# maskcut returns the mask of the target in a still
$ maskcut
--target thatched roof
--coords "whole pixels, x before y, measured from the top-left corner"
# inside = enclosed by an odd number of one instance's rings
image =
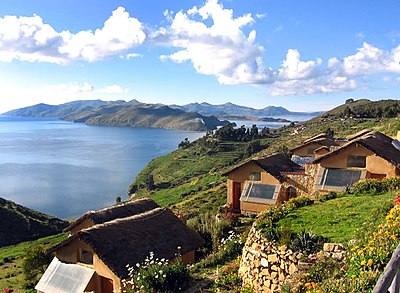
[[[364,129],[360,131],[347,137],[347,140],[350,141],[358,138],[365,135],[370,132],[372,131],[369,129]]]
[[[127,264],[133,265],[143,262],[150,252],[154,252],[155,257],[160,258],[172,259],[175,258],[179,246],[181,254],[194,250],[203,245],[204,241],[200,236],[186,225],[168,209],[164,208],[157,208],[141,214],[100,224],[78,232],[56,247],[52,248],[52,252],[67,245],[76,239],[80,239],[85,242],[92,248],[94,252],[119,278],[124,279],[128,276]]]
[[[153,209],[159,207],[152,199],[143,198],[141,199],[134,200],[122,204],[109,207],[100,210],[94,211],[90,211],[86,213],[81,217],[67,227],[63,232],[67,232],[88,218],[93,224],[100,224],[117,219],[137,215],[142,213]]]
[[[392,144],[393,140],[392,138],[382,133],[375,131],[369,131],[364,135],[358,138],[354,139],[343,145],[339,147],[335,150],[331,152],[321,156],[313,161],[313,163],[318,163],[326,158],[330,157],[339,153],[343,150],[354,144],[358,144],[362,146],[376,155],[386,160],[394,165],[398,168],[400,168],[400,150],[398,149]]]
[[[227,175],[232,172],[250,163],[254,163],[268,173],[277,179],[281,182],[284,182],[285,178],[283,172],[295,172],[304,171],[303,167],[302,167],[294,162],[284,154],[280,153],[275,153],[270,155],[256,159],[252,159],[232,169],[223,175]]]
[[[327,134],[325,133],[321,133],[319,134],[314,136],[303,141],[303,143],[308,143],[308,142],[323,138],[326,138],[324,139],[328,138]]]
[[[318,135],[305,141],[304,143],[291,149],[290,151],[292,152],[305,146],[310,145],[315,143],[321,146],[325,146],[330,147],[339,145],[332,139],[327,137],[318,137],[322,135]]]

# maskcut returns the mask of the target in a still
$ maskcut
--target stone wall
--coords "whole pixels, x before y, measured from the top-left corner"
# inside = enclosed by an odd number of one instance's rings
[[[243,250],[239,271],[239,275],[242,279],[243,285],[247,285],[253,288],[255,292],[281,292],[281,286],[285,284],[293,284],[293,274],[304,274],[309,266],[317,261],[322,257],[331,257],[338,261],[342,261],[346,257],[346,252],[343,245],[339,243],[325,243],[322,251],[312,255],[306,256],[299,252],[293,251],[285,246],[278,246],[274,243],[267,241],[258,229],[253,225],[249,234]]]
[[[243,250],[239,271],[239,275],[243,281],[243,285],[249,285],[257,292],[280,292],[280,286],[283,285],[287,277],[296,271],[303,255],[301,253],[292,251],[285,246],[279,246],[267,241],[263,235],[253,226],[250,232]]]

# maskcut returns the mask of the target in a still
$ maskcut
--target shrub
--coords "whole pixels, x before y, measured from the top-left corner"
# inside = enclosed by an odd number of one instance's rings
[[[205,244],[203,248],[203,254],[207,254],[213,251],[217,250],[217,249],[222,238],[226,235],[230,228],[230,223],[228,220],[224,219],[217,221],[215,215],[211,213],[205,213],[201,214],[195,218],[188,220],[188,226],[190,227],[201,235],[205,241]]]
[[[39,246],[35,246],[29,249],[23,261],[22,268],[24,275],[25,281],[24,285],[25,289],[33,289],[35,285],[38,281],[40,276],[43,274],[51,260],[49,255],[45,253],[44,249]]]
[[[227,238],[223,238],[217,251],[215,251],[199,262],[196,266],[199,267],[209,267],[226,263],[228,261],[232,260],[241,255],[243,247],[243,242],[240,235],[236,234],[232,231],[230,231]]]
[[[186,266],[182,262],[177,253],[177,259],[171,262],[165,259],[154,258],[154,253],[150,252],[149,257],[142,263],[137,263],[135,267],[128,267],[129,274],[129,278],[127,281],[123,281],[124,288],[129,288],[125,291],[128,293],[132,293],[140,291],[143,292],[174,292],[181,291],[187,284],[190,278],[189,272]]]
[[[385,193],[386,192],[398,190],[400,189],[400,177],[390,177],[392,178],[376,179],[367,179],[356,182],[353,186],[353,191],[355,195],[368,193],[375,194]]]
[[[292,250],[301,251],[308,255],[313,253],[321,249],[323,245],[325,239],[321,236],[319,236],[310,232],[308,232],[302,231],[294,236],[294,237],[290,244],[290,247]]]
[[[304,196],[299,196],[297,197],[289,199],[285,204],[284,204],[287,209],[287,210],[291,211],[298,208],[310,205],[314,203],[314,201],[308,197]]]
[[[328,193],[323,195],[318,199],[320,202],[324,202],[328,200],[334,199],[338,197],[338,194],[335,192],[332,191]]]

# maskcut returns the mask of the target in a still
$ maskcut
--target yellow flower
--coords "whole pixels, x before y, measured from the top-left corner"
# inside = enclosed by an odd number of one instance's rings
[[[375,262],[371,259],[368,260],[368,265],[370,266]]]
[[[362,260],[360,264],[363,266],[366,265],[366,261],[364,260]]]
[[[351,278],[354,279],[356,278],[356,275],[352,275]]]

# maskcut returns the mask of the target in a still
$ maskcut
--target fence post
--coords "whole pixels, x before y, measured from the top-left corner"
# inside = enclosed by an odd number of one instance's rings
[[[380,277],[375,287],[374,288],[373,293],[386,293],[394,280],[395,280],[396,283],[400,280],[396,280],[395,277],[400,267],[400,244],[399,244],[396,249],[393,253],[391,258],[387,265],[386,266],[384,271]],[[392,293],[397,292],[399,292],[398,288],[400,284],[394,284],[395,285],[391,288],[396,290],[397,291],[392,291]]]

